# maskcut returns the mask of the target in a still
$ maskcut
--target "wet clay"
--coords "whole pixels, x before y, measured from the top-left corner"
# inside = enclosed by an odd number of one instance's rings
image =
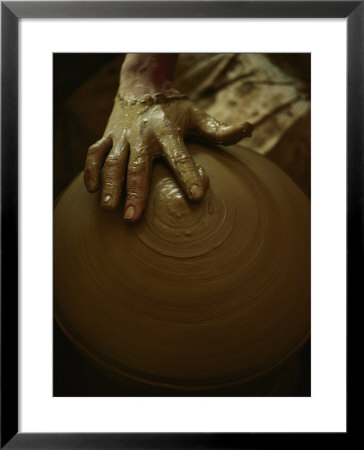
[[[309,203],[305,196],[283,172],[263,157],[240,147],[231,147],[227,150],[189,143],[188,148],[196,162],[204,167],[209,176],[209,186],[203,199],[197,203],[187,200],[175,178],[163,163],[155,163],[146,213],[137,224],[128,224],[123,220],[122,207],[114,211],[104,211],[99,204],[99,195],[86,193],[81,173],[57,201],[54,213],[54,303],[56,320],[75,345],[105,369],[147,383],[186,389],[220,386],[251,379],[272,369],[296,351],[308,337],[310,326],[310,214]]]
[[[147,202],[149,182],[155,157],[163,157],[175,175],[186,196],[191,200],[198,200],[203,197],[208,183],[203,167],[195,163],[184,143],[184,136],[193,133],[201,135],[210,142],[228,145],[252,135],[253,125],[247,122],[229,126],[219,122],[198,108],[182,94],[170,94],[157,93],[153,95],[146,94],[138,98],[117,96],[105,132],[104,137],[90,147],[87,155],[84,173],[85,185],[89,192],[97,192],[101,183],[101,207],[112,210],[119,206],[125,173],[127,172],[126,185],[125,219],[134,222],[140,219]]]

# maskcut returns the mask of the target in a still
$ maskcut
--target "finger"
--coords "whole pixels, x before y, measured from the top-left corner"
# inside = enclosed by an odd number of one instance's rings
[[[120,140],[115,147],[114,146],[106,159],[103,169],[102,176],[102,185],[101,206],[106,209],[114,210],[119,205],[124,178],[125,170],[127,164],[128,154],[128,144],[126,140]]]
[[[204,194],[206,186],[206,178],[202,177],[194,161],[185,145],[181,136],[176,132],[172,132],[159,137],[159,142],[162,147],[164,156],[165,156],[171,168],[174,172],[182,188],[190,200],[198,200],[202,198]]]
[[[248,122],[236,125],[229,126],[221,123],[196,107],[191,109],[191,128],[193,129],[213,143],[226,145],[230,145],[235,143],[246,137],[251,137],[254,126]]]
[[[136,148],[131,148],[128,168],[126,188],[127,189],[127,193],[125,205],[124,219],[131,222],[136,222],[141,216],[144,210],[149,189],[152,159],[149,155],[148,149],[141,146]]]
[[[104,137],[89,147],[86,160],[84,171],[84,180],[86,187],[89,192],[94,192],[98,190],[100,184],[101,178],[101,170],[105,155],[111,149],[112,145],[112,141],[111,137]]]

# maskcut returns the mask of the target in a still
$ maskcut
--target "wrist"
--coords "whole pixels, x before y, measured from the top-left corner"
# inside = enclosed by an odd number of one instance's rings
[[[128,54],[122,67],[118,92],[119,96],[124,98],[135,99],[139,98],[145,95],[150,95],[163,94],[168,97],[180,94],[173,86],[172,78],[177,58],[177,54]]]

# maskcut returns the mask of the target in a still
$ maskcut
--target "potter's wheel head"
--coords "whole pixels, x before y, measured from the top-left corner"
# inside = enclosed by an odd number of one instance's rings
[[[235,147],[227,151],[190,144],[195,161],[203,166],[210,179],[210,187],[204,199],[197,203],[187,202],[169,171],[161,162],[155,165],[147,210],[142,220],[137,225],[127,225],[122,218],[122,207],[113,212],[102,210],[99,205],[99,194],[87,194],[80,174],[57,201],[54,216],[54,277],[55,313],[57,321],[74,344],[103,368],[123,377],[127,376],[142,382],[185,389],[226,385],[250,379],[268,371],[284,360],[302,345],[309,333],[310,311],[310,263],[309,204],[306,198],[286,175],[266,159],[250,151]]]

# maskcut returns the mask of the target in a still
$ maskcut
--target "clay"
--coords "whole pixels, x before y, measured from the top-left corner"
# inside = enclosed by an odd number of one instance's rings
[[[186,390],[228,385],[252,379],[275,368],[301,347],[309,335],[310,327],[310,209],[306,197],[283,172],[266,159],[249,150],[236,147],[225,150],[189,143],[188,149],[196,163],[204,167],[209,176],[209,186],[200,202],[190,202],[166,164],[156,161],[145,216],[136,224],[127,224],[118,211],[106,211],[99,207],[99,196],[87,194],[81,173],[58,200],[54,213],[54,308],[56,320],[73,343],[105,370],[146,383]]]
[[[128,54],[121,70],[120,83],[112,112],[105,130],[103,138],[89,148],[84,171],[84,179],[87,190],[92,193],[97,191],[101,183],[101,206],[112,211],[119,206],[125,173],[127,173],[126,188],[126,199],[124,219],[134,222],[140,218],[146,206],[153,163],[155,157],[163,157],[167,162],[174,173],[186,197],[193,201],[200,200],[204,195],[208,182],[207,176],[201,166],[197,166],[185,146],[184,139],[187,134],[196,133],[204,137],[211,142],[226,145],[234,143],[252,134],[253,125],[247,122],[236,125],[228,126],[215,120],[188,100],[187,96],[173,88],[171,80],[177,55],[169,54]]]

